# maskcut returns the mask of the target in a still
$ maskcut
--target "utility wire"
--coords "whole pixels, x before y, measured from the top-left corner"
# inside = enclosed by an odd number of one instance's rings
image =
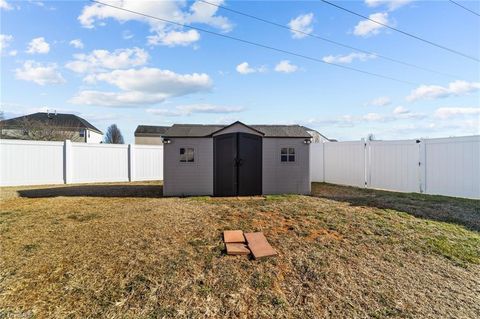
[[[327,42],[331,44],[350,49],[359,52],[367,54],[392,62],[406,66],[437,74],[453,78],[458,78],[458,76],[453,75],[434,70],[417,65],[392,58],[373,52],[354,47],[347,44],[342,43],[311,33],[289,27],[289,26],[284,25],[240,11],[204,0],[196,0],[202,2],[215,7],[240,15],[253,19],[294,32],[298,33]]]
[[[465,10],[470,12],[475,15],[480,16],[480,14],[464,6],[458,2],[452,0],[448,0],[452,3],[464,9]]]
[[[348,70],[373,76],[380,78],[386,79],[397,82],[412,85],[420,85],[416,83],[384,75],[363,70],[339,64],[323,61],[324,60],[297,53],[281,49],[255,42],[219,33],[198,27],[193,26],[181,23],[139,12],[99,1],[95,0],[89,0],[92,2],[123,11],[135,14],[168,23],[179,26],[196,30],[228,39],[233,40],[244,43],[282,53],[306,59],[312,61],[330,65]]]
[[[431,45],[442,49],[450,52],[464,57],[475,61],[480,62],[480,60],[477,58],[461,52],[431,41],[420,37],[405,31],[399,29],[378,21],[372,19],[366,16],[359,13],[353,11],[349,9],[333,3],[325,0],[320,0],[324,3],[334,7],[360,17],[368,20],[377,24],[395,31],[415,39]]]

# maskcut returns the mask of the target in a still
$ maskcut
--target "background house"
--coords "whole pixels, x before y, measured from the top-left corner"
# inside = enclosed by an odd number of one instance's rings
[[[310,151],[311,135],[302,127],[298,125],[245,125],[239,121],[227,126],[221,125],[203,125],[175,124],[163,134],[164,150],[164,195],[169,196],[200,195],[229,196],[271,194],[310,194]]]
[[[327,138],[316,130],[303,126],[302,126],[312,137],[312,143],[332,142],[334,142],[337,140]]]
[[[103,133],[94,126],[84,119],[73,114],[68,114],[44,112],[39,112],[6,120],[0,121],[1,135],[2,139],[42,140],[49,141],[62,141],[68,139],[74,142],[97,143],[101,143],[103,138]]]
[[[135,137],[135,144],[152,145],[162,145],[162,137],[165,133],[170,127],[168,126],[155,126],[139,125],[136,129],[134,133]]]

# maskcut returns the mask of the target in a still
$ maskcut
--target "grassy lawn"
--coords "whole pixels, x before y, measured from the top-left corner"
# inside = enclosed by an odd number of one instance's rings
[[[161,183],[113,184],[10,188],[1,188],[0,231],[0,318],[56,317],[175,318],[215,317],[270,318],[437,317],[478,318],[480,314],[480,201],[366,190],[322,184],[313,184],[313,196],[274,196],[242,198],[161,198]],[[246,231],[263,231],[279,254],[276,258],[254,261],[245,256],[228,256],[224,255],[221,232],[226,229],[242,229]]]

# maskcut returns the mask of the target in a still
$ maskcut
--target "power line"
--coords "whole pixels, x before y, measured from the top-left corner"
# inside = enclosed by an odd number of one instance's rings
[[[458,76],[453,75],[434,70],[417,65],[392,58],[372,52],[358,48],[317,35],[313,33],[309,33],[301,30],[295,29],[285,25],[268,20],[243,12],[220,5],[204,0],[196,0],[212,6],[240,15],[263,22],[268,24],[288,30],[294,32],[298,33],[327,42],[331,44],[350,49],[359,52],[375,56],[388,61],[433,73],[453,78],[458,78]]]
[[[339,64],[324,61],[320,59],[301,54],[286,50],[277,48],[259,43],[219,33],[198,27],[193,26],[177,22],[143,13],[109,4],[104,3],[100,1],[94,0],[89,0],[92,2],[97,3],[102,5],[138,15],[157,20],[179,26],[200,31],[206,33],[229,39],[259,47],[286,54],[306,59],[312,61],[330,65],[348,70],[369,75],[402,83],[412,85],[420,85],[417,83],[407,81],[384,75],[363,70]]]
[[[480,16],[480,14],[466,7],[455,1],[451,0],[448,0],[452,3],[475,15]]]
[[[456,50],[431,41],[420,37],[405,31],[399,29],[378,21],[372,19],[366,16],[353,11],[349,9],[333,3],[325,0],[320,0],[323,2],[338,9],[345,11],[352,14],[368,20],[382,26],[403,34],[410,37],[423,42],[450,52],[464,57],[475,61],[480,62],[478,58],[471,56]]]

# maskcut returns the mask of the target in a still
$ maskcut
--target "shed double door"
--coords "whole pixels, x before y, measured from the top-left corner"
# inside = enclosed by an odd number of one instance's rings
[[[262,137],[256,135],[245,133],[230,133],[214,137],[214,196],[233,196],[258,195],[262,194]]]

